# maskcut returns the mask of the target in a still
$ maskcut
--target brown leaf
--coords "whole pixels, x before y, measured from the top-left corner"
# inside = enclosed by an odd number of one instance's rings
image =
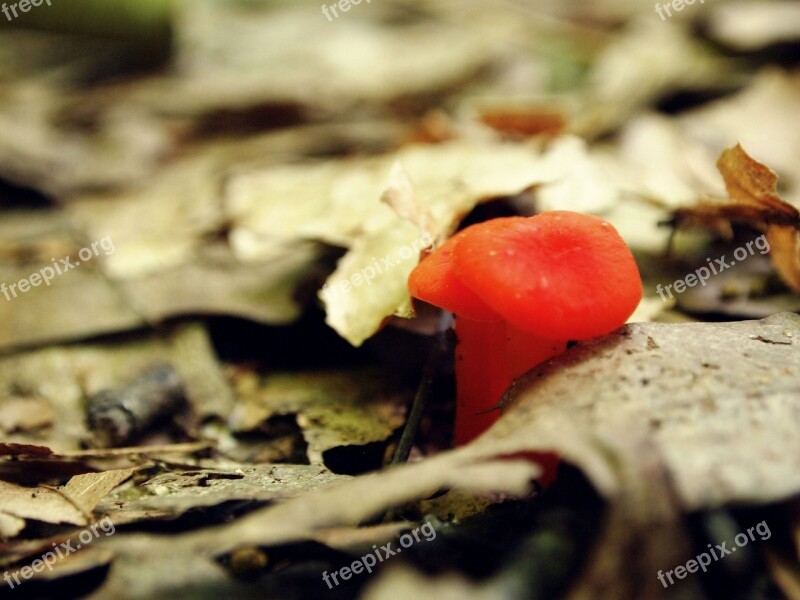
[[[4,513],[0,513],[0,538],[6,539],[14,537],[20,533],[25,526],[25,520],[15,516]]]
[[[487,106],[478,108],[480,121],[495,130],[513,137],[531,137],[539,135],[555,136],[563,132],[567,125],[567,120],[562,111],[552,107],[532,105],[524,105],[522,106]]]
[[[800,412],[796,401],[800,376],[800,317],[789,312],[762,320],[728,323],[632,324],[607,337],[581,342],[560,356],[528,372],[509,392],[510,405],[498,422],[477,441],[497,450],[508,444],[506,452],[555,449],[580,466],[604,495],[611,498],[632,492],[618,473],[643,461],[637,438],[654,442],[684,510],[695,510],[730,503],[765,503],[779,501],[800,492],[800,455],[796,450],[800,427]],[[626,447],[613,462],[602,457],[611,447]]]
[[[117,525],[148,519],[176,518],[188,511],[211,507],[234,501],[251,501],[262,502],[279,500],[298,496],[329,484],[349,480],[347,476],[333,474],[322,467],[310,465],[248,465],[222,464],[215,468],[212,463],[209,468],[200,468],[189,471],[177,471],[159,474],[140,486],[140,491],[145,492],[138,497],[131,498],[123,489],[121,495],[110,495],[99,504],[98,511],[104,513]]]
[[[723,177],[731,201],[734,205],[756,207],[762,220],[765,224],[787,225],[799,225],[800,214],[794,206],[780,199],[777,193],[778,176],[766,166],[756,161],[745,152],[741,145],[737,143],[735,147],[725,150],[719,158],[717,165]]]
[[[341,446],[359,446],[387,440],[395,430],[403,425],[410,394],[400,389],[397,381],[379,369],[359,369],[341,372],[325,371],[304,371],[297,373],[273,373],[256,382],[247,377],[238,385],[240,400],[230,419],[231,427],[236,431],[252,431],[272,417],[279,415],[294,415],[308,445],[308,457],[312,464],[323,462],[323,452]]]
[[[138,469],[131,468],[95,473],[90,473],[73,476],[65,486],[58,488],[40,486],[35,488],[20,486],[0,480],[0,512],[14,517],[39,520],[50,523],[67,523],[75,525],[85,525],[91,521],[91,513],[97,503],[120,483],[131,476]]]
[[[53,489],[44,487],[30,488],[0,481],[0,511],[20,518],[33,519],[50,523],[67,523],[75,525],[86,525],[89,521],[84,513],[80,510],[62,494]]]
[[[786,284],[800,294],[800,211],[791,204],[781,199],[777,192],[778,176],[771,169],[749,156],[741,145],[724,150],[717,164],[730,197],[727,202],[701,202],[698,206],[675,211],[674,216],[678,226],[699,226],[715,230],[722,235],[730,236],[732,223],[743,224],[765,232],[769,243],[771,260],[776,270]]]
[[[53,455],[53,451],[49,447],[26,444],[10,443],[0,443],[0,456],[30,456],[41,457]]]
[[[51,424],[55,415],[50,405],[45,399],[13,397],[0,404],[0,429],[8,433],[13,433],[19,431],[29,431],[36,430]]]
[[[85,513],[90,514],[99,501],[138,470],[135,468],[119,469],[96,473],[89,473],[72,477],[60,490],[62,494],[69,498],[71,502]]]
[[[797,226],[771,226],[767,233],[767,239],[770,244],[771,250],[770,255],[776,270],[786,284],[796,292],[800,293],[800,233]]]

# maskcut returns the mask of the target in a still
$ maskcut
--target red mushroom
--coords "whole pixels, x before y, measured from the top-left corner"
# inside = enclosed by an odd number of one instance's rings
[[[602,218],[566,211],[553,211],[530,217],[501,218],[474,225],[458,233],[420,263],[409,276],[411,296],[454,312],[458,341],[456,363],[457,401],[455,436],[456,446],[465,443],[477,436],[498,418],[498,411],[491,411],[513,380],[529,369],[564,350],[569,340],[585,339],[609,333],[623,324],[635,309],[642,295],[642,284],[633,256],[616,230]]]

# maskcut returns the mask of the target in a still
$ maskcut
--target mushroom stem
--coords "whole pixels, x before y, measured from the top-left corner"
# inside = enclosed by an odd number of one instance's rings
[[[502,321],[487,322],[456,316],[456,333],[458,340],[456,355],[457,402],[454,444],[458,446],[469,442],[493,424],[499,417],[499,410],[493,410],[513,380],[538,364],[562,352],[567,342],[548,340],[531,334]]]
[[[567,340],[549,340],[507,324],[506,328],[507,332],[506,353],[507,357],[507,367],[509,374],[509,384],[524,373],[539,364],[563,352],[566,348]]]
[[[455,446],[466,444],[485,430],[499,418],[499,411],[491,410],[495,406],[510,382],[505,361],[506,326],[502,321],[491,322],[479,321],[456,315],[455,328],[457,338],[455,372],[456,376],[456,411],[454,441]]]

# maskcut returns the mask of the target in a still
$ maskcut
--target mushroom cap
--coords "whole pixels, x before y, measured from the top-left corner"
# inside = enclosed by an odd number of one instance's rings
[[[464,230],[451,247],[449,260],[452,276],[505,320],[521,329],[552,340],[585,339],[609,333],[623,324],[636,308],[643,294],[640,274],[630,250],[614,227],[599,217],[567,211],[550,211],[531,217],[510,217],[491,220]]]
[[[473,292],[454,276],[452,265],[452,252],[459,240],[476,226],[471,226],[456,234],[441,246],[422,260],[409,275],[408,286],[411,296],[445,309],[457,315],[479,321],[500,321],[504,320]]]

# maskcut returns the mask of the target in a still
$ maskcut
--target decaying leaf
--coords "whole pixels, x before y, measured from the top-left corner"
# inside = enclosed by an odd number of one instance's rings
[[[49,456],[54,452],[49,448],[44,446],[40,446],[28,444],[10,443],[0,443],[0,456],[16,456],[45,457]]]
[[[50,523],[67,523],[75,525],[84,525],[88,523],[88,519],[83,511],[79,509],[62,494],[52,488],[29,488],[0,481],[0,511],[23,519],[34,519]]]
[[[336,475],[319,466],[297,465],[234,465],[222,463],[217,468],[201,467],[189,471],[178,470],[153,476],[135,490],[109,496],[99,503],[98,510],[109,518],[117,525],[145,520],[175,519],[190,510],[206,509],[229,502],[262,502],[286,499],[335,483],[348,480],[348,476]]]
[[[271,417],[282,415],[294,415],[308,445],[308,457],[312,464],[322,464],[324,451],[341,446],[361,446],[373,442],[383,442],[404,423],[405,409],[409,401],[409,392],[398,387],[397,380],[376,369],[361,369],[351,372],[305,372],[294,374],[269,374],[259,382],[242,383],[238,387],[241,396],[229,422],[234,431],[252,431]]]
[[[51,597],[67,591],[91,598],[369,598],[425,597],[512,600],[533,597],[624,600],[796,597],[798,557],[800,318],[784,313],[756,323],[682,323],[710,312],[753,318],[800,305],[777,281],[800,293],[800,85],[795,71],[799,10],[788,2],[659,2],[656,6],[636,0],[393,0],[314,3],[310,0],[146,0],[86,0],[36,8],[0,24],[0,434],[0,565],[11,573],[79,534],[101,515],[120,527],[34,576],[21,596]],[[581,342],[520,378],[508,392],[499,422],[471,445],[445,451],[452,412],[452,364],[429,360],[414,404],[409,403],[426,336],[441,335],[441,318],[412,320],[406,278],[417,262],[466,222],[553,209],[600,214],[618,229],[635,255],[648,294],[630,321],[660,319],[681,324],[631,324],[605,338]],[[157,363],[179,373],[186,395],[156,420],[140,419],[153,396],[117,394],[113,405],[122,421],[139,422],[137,446],[98,450],[86,408],[101,390],[119,391]],[[660,225],[678,208],[676,223],[710,229],[730,245],[763,233],[771,249],[664,303],[653,288],[692,271],[679,260],[721,256],[728,247]],[[665,590],[656,574],[683,564],[708,542],[717,518],[730,529],[743,513],[766,515],[774,536]],[[321,576],[409,532],[418,520],[434,524],[440,537],[330,591]],[[108,245],[76,269],[23,292],[25,278],[104,239]],[[542,491],[535,457],[541,450],[563,456],[559,480]],[[384,467],[401,431],[410,464]],[[560,572],[559,593],[532,584]],[[766,559],[738,577],[728,575],[760,554]],[[129,17],[153,13],[143,33]],[[322,324],[321,302],[328,325],[355,347],[349,349]]]
[[[459,222],[478,202],[498,197],[515,195],[534,185],[554,179],[536,146],[460,140],[438,145],[409,147],[394,154],[367,159],[331,161],[323,165],[296,165],[244,173],[228,182],[226,203],[233,225],[234,248],[252,257],[272,256],[298,239],[316,240],[349,248],[320,295],[326,306],[327,322],[346,339],[357,346],[376,331],[391,314],[409,315],[409,299],[405,281],[423,250],[448,238]],[[401,209],[400,215],[380,201],[384,197]],[[422,231],[412,220],[427,228]],[[295,200],[286,204],[287,196]]]
[[[123,469],[119,470],[73,476],[65,486],[59,488],[43,487],[30,488],[0,481],[0,512],[19,518],[34,519],[50,523],[66,523],[76,525],[87,525],[90,521],[92,511],[101,498],[130,476],[137,469]]]
[[[685,25],[672,21],[661,21],[655,14],[629,22],[623,35],[613,40],[594,64],[582,100],[583,111],[576,117],[573,128],[585,135],[591,136],[616,128],[633,113],[647,106],[662,95],[676,88],[722,85],[729,75],[722,59],[714,55],[691,37]]]
[[[72,503],[86,514],[90,514],[99,501],[114,489],[129,478],[136,472],[137,468],[128,468],[73,476],[60,490]]]
[[[800,317],[786,313],[763,320],[719,324],[689,323],[677,325],[633,324],[608,337],[580,343],[565,354],[530,372],[511,389],[510,403],[499,422],[479,440],[477,446],[505,448],[510,452],[525,448],[558,449],[568,460],[580,463],[601,491],[607,494],[623,493],[598,452],[618,445],[624,440],[652,440],[663,460],[684,509],[692,510],[736,502],[764,503],[791,497],[800,490],[800,454],[786,451],[800,432],[800,413],[795,399],[800,368]],[[747,444],[738,441],[742,431],[747,433]],[[637,463],[634,455],[619,460]],[[584,440],[579,445],[573,435]]]
[[[709,32],[716,39],[734,48],[752,50],[772,44],[800,39],[800,6],[791,2],[772,1],[770,2],[747,3],[730,2],[712,6],[709,22]]]
[[[765,68],[757,73],[745,88],[735,94],[701,106],[678,117],[675,122],[689,138],[700,143],[716,156],[738,142],[753,156],[780,174],[782,187],[782,196],[794,202],[800,201],[800,170],[797,165],[796,157],[800,151],[800,112],[796,109],[800,101],[800,85],[795,77],[779,69]]]
[[[695,208],[678,209],[675,213],[676,223],[704,226],[723,231],[730,228],[730,223],[743,224],[764,232],[769,243],[770,256],[775,269],[789,287],[800,293],[800,212],[796,207],[780,198],[777,191],[778,176],[766,166],[752,158],[738,145],[723,152],[718,162],[730,199],[726,202],[702,203]]]
[[[0,429],[7,433],[12,433],[18,431],[30,431],[51,425],[54,415],[49,403],[43,400],[34,398],[11,398],[0,404]]]
[[[0,512],[0,538],[5,539],[12,538],[18,535],[24,528],[26,523],[24,519],[4,512]]]

